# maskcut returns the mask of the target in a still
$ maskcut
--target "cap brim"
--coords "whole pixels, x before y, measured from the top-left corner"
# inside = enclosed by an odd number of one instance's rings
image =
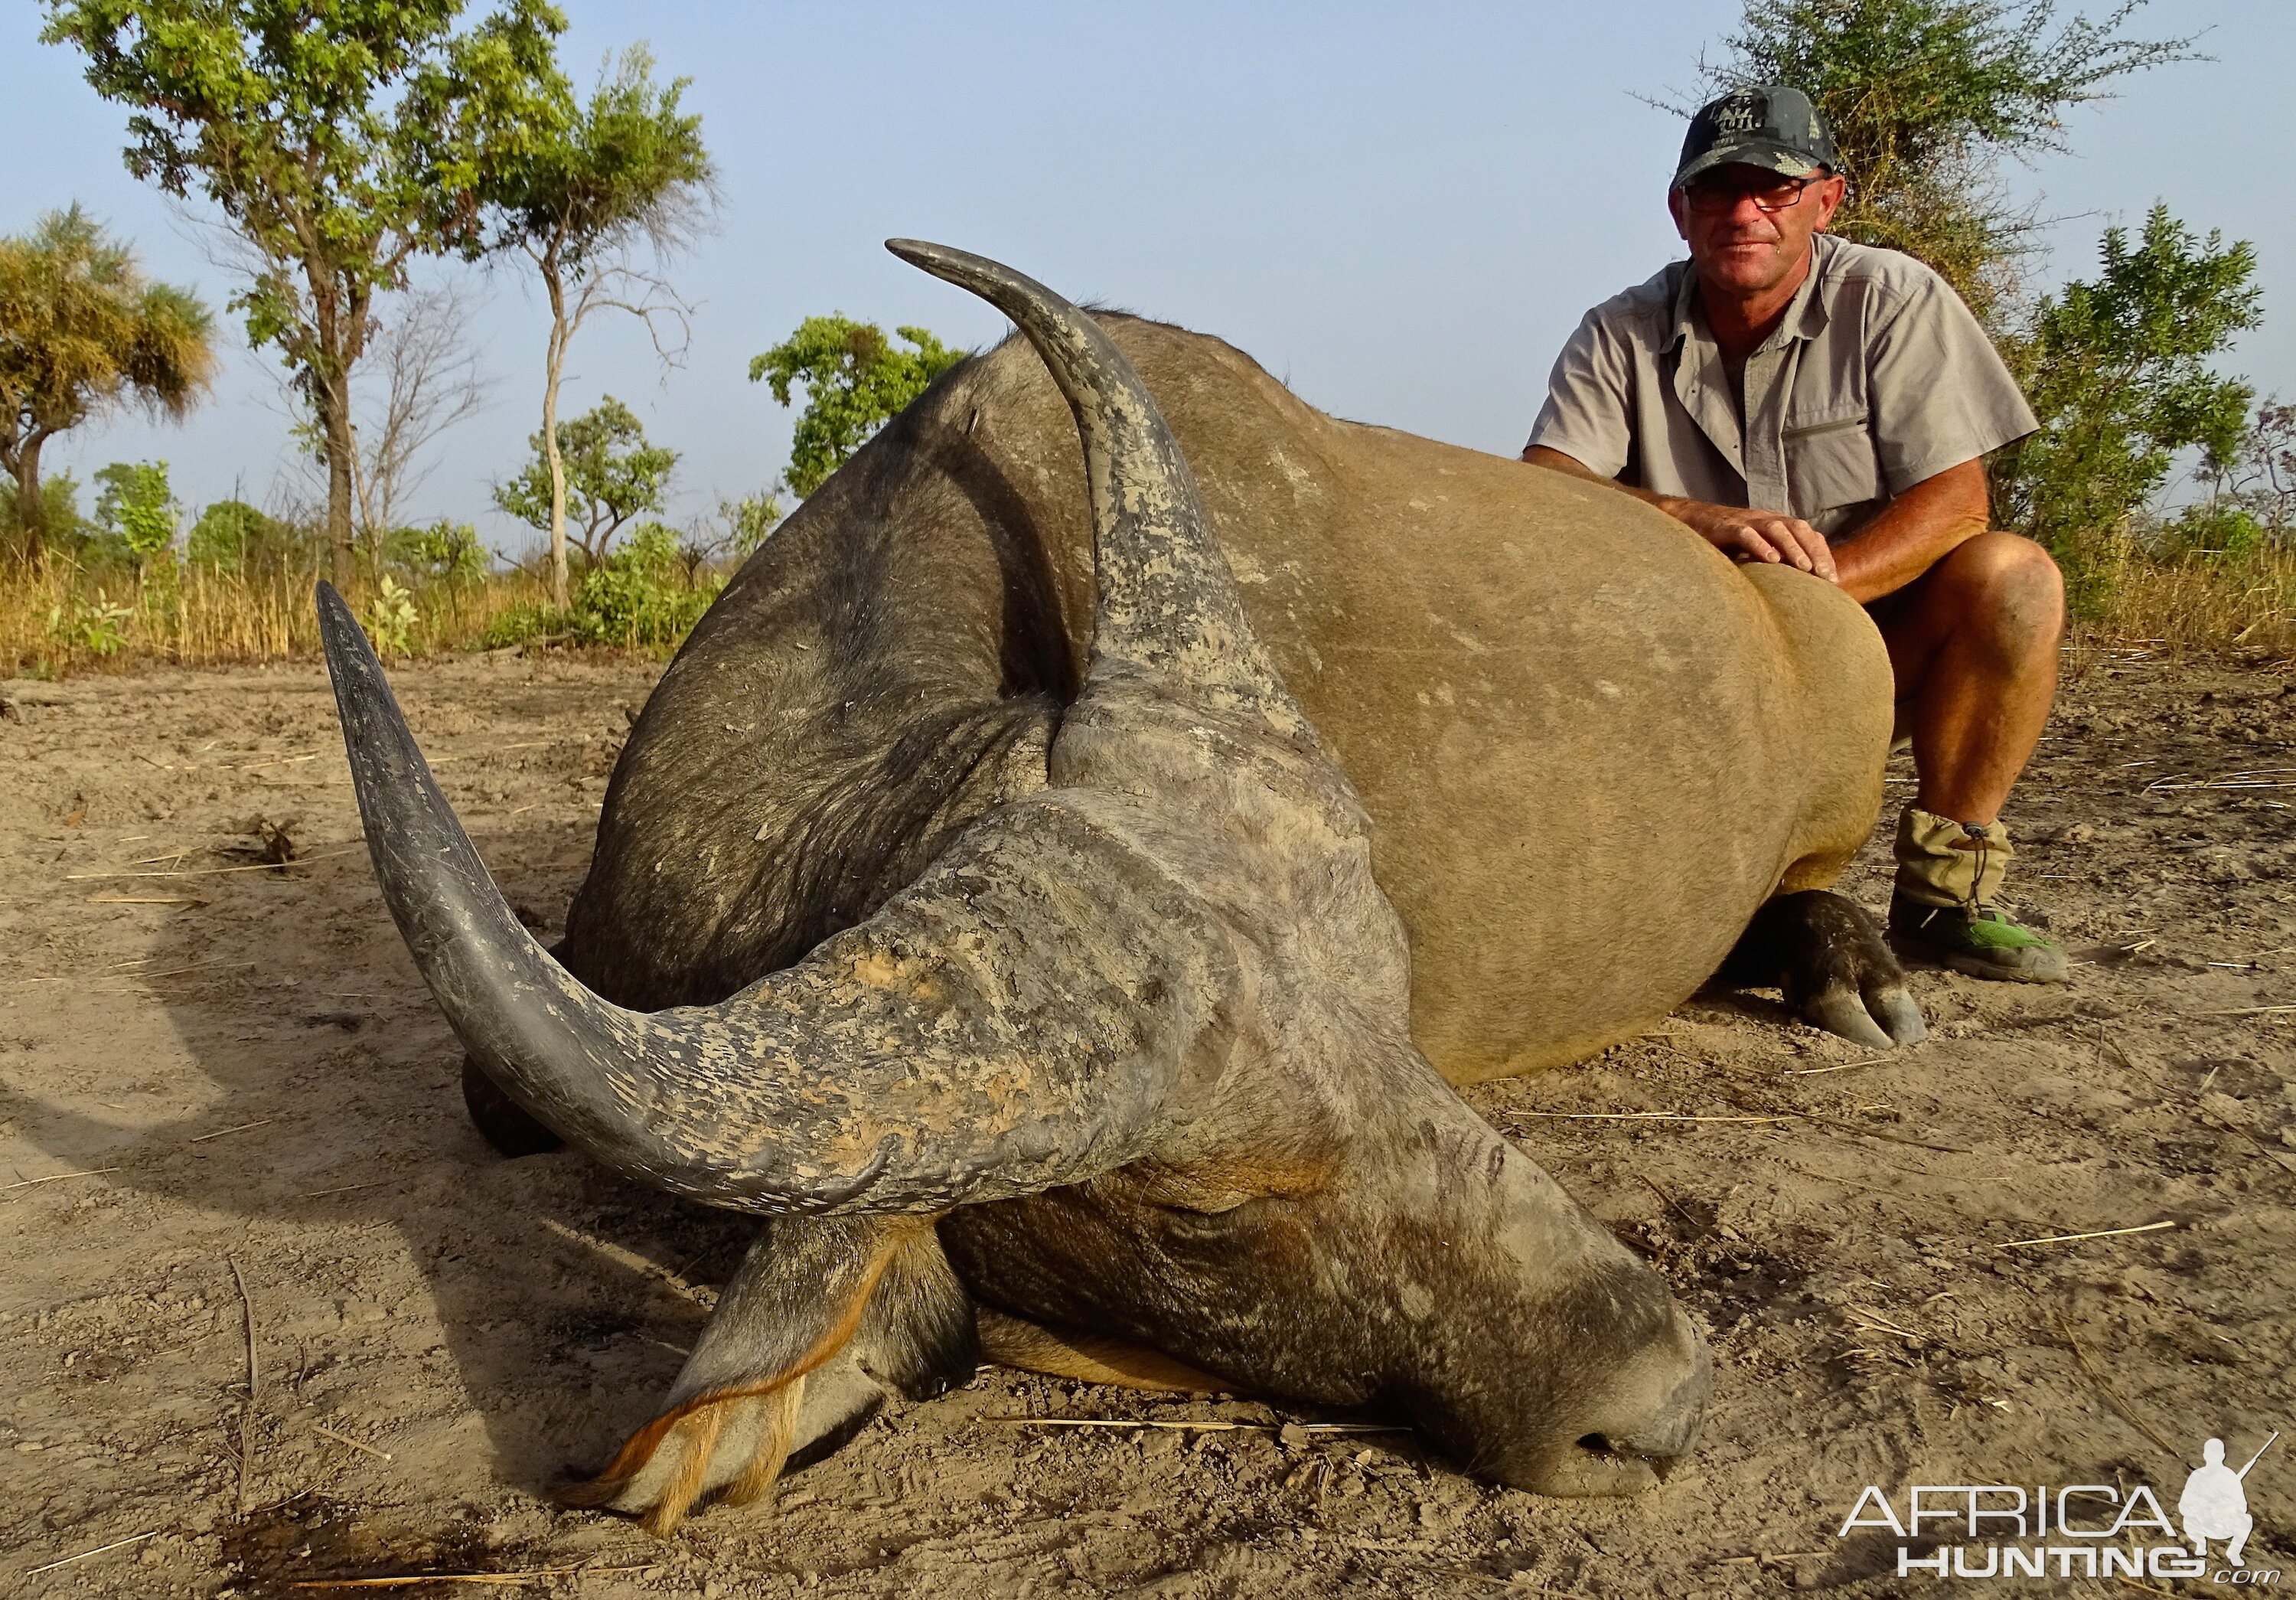
[[[1675,175],[1671,187],[1678,189],[1707,171],[1722,166],[1736,164],[1756,167],[1792,177],[1804,177],[1822,169],[1825,164],[1801,152],[1797,152],[1774,141],[1756,139],[1718,144],[1685,165]]]

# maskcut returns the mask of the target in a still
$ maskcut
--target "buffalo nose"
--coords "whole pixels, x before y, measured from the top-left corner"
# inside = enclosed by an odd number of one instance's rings
[[[1583,1415],[1578,1432],[1542,1451],[1516,1481],[1535,1492],[1562,1496],[1635,1494],[1656,1486],[1693,1444],[1711,1385],[1711,1362],[1705,1342],[1680,1308],[1672,1308],[1670,1336],[1655,1342],[1614,1377],[1601,1402]]]

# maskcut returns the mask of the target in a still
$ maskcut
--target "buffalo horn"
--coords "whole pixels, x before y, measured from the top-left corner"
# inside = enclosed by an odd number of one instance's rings
[[[980,295],[1010,317],[1035,346],[1070,406],[1082,439],[1094,524],[1097,603],[1092,652],[1095,673],[1119,662],[1142,669],[1160,683],[1185,686],[1217,704],[1259,710],[1283,733],[1303,735],[1306,726],[1248,620],[1186,462],[1152,395],[1128,358],[1093,318],[1043,284],[992,259],[916,240],[893,239],[886,248],[914,266]]]
[[[1144,917],[1130,936],[1099,939],[1066,926],[1042,889],[1046,879],[1109,883],[1129,869],[1097,860],[1089,832],[1052,815],[1022,840],[980,829],[872,918],[719,1005],[642,1013],[611,1005],[580,984],[531,938],[507,907],[423,761],[357,621],[332,587],[319,584],[316,608],[369,847],[382,893],[424,978],[465,1047],[506,1094],[570,1143],[624,1176],[709,1203],[756,1213],[924,1212],[1073,1183],[1149,1153],[1160,1134],[1170,1085],[1232,974],[1204,928]],[[1156,998],[1129,1006],[1090,1000],[1126,994]],[[1125,891],[1152,897],[1160,886],[1146,879]]]

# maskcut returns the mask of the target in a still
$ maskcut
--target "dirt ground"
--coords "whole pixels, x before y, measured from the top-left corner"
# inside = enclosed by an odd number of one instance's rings
[[[601,1596],[912,1596],[1755,1595],[1788,1588],[1917,1594],[1943,1585],[1896,1575],[1887,1533],[1836,1534],[1862,1487],[1937,1483],[2152,1484],[2169,1504],[2210,1434],[2242,1462],[2276,1428],[2296,1431],[2296,692],[2263,672],[2165,669],[2131,653],[2082,661],[2013,813],[2024,896],[2082,960],[2069,990],[1916,974],[1933,1041],[1882,1060],[1786,1021],[1764,999],[1701,996],[1653,1035],[1579,1068],[1474,1091],[1474,1103],[1664,1269],[1713,1339],[1717,1393],[1693,1461],[1636,1502],[1564,1503],[1480,1485],[1395,1433],[1043,1428],[1018,1417],[1292,1421],[1259,1402],[1161,1400],[986,1369],[969,1390],[892,1413],[756,1509],[705,1514],[665,1544],[612,1517],[554,1509],[548,1490],[649,1415],[741,1250],[742,1225],[611,1181],[573,1153],[504,1162],[468,1128],[455,1091],[458,1056],[373,888],[323,673],[316,666],[0,685],[0,1591],[17,1596],[357,1595],[324,1579],[572,1569],[518,1591]],[[585,865],[605,778],[650,667],[484,658],[396,672],[416,731],[515,905],[554,932]],[[2251,1566],[2296,1566],[2296,1470],[2286,1439],[2248,1474]],[[1887,894],[1878,837],[1850,885],[1871,906]],[[2095,1592],[2098,1579],[2049,1578],[2020,1592]],[[373,1591],[423,1596],[502,1592],[441,1583]]]

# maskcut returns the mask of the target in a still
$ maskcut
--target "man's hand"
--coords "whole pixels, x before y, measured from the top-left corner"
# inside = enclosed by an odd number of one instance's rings
[[[1804,521],[1784,513],[1732,507],[1672,497],[1656,497],[1657,505],[1734,559],[1787,563],[1832,582],[1838,578],[1831,550],[1824,535]]]
[[[1726,506],[1657,494],[1601,478],[1575,457],[1545,447],[1532,446],[1522,453],[1525,462],[1609,486],[1649,504],[1677,520],[1735,559],[1791,565],[1832,582],[1838,580],[1833,554],[1824,537],[1806,521],[1784,513]]]

